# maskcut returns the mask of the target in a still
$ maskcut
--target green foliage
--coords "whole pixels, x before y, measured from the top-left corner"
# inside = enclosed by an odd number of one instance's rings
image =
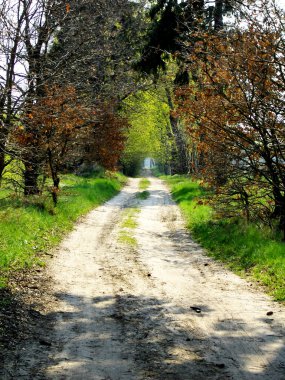
[[[127,132],[127,140],[124,153],[122,158],[122,162],[125,167],[132,169],[133,172],[137,171],[136,169],[141,167],[142,160],[146,157],[153,157],[156,161],[164,163],[169,160],[171,150],[172,142],[169,136],[170,127],[169,116],[170,112],[165,93],[157,91],[140,91],[124,100],[123,113],[128,119],[131,126]]]
[[[123,165],[123,171],[126,175],[130,177],[134,177],[139,176],[142,166],[143,160],[142,158],[133,156],[129,154],[127,158],[126,151],[125,153],[121,161],[122,161]]]
[[[9,155],[5,155],[5,162],[7,162],[8,163],[5,168],[2,174],[1,183],[1,191],[5,188],[12,188],[14,189],[18,187],[18,188],[23,186],[23,176],[24,166],[23,164],[20,160],[16,159],[12,159]]]
[[[223,15],[230,14],[241,5],[239,1],[228,0],[207,2],[200,0],[193,1],[173,0],[159,0],[150,2],[151,6],[149,13],[150,21],[149,28],[146,36],[146,40],[141,59],[136,66],[141,71],[149,74],[153,74],[157,77],[161,72],[167,68],[167,61],[172,54],[179,58],[180,63],[184,61],[182,52],[186,45],[195,41],[195,31],[200,30],[214,29],[219,30],[223,28]],[[187,71],[181,69],[176,78],[175,83],[187,84],[189,79]]]
[[[285,301],[285,245],[281,240],[279,236],[274,235],[269,229],[252,224],[248,224],[242,219],[224,219],[216,220],[214,212],[205,200],[209,194],[209,191],[187,177],[177,176],[172,177],[164,177],[171,188],[174,200],[179,204],[185,217],[188,227],[197,241],[208,250],[209,255],[227,264],[231,269],[240,274],[249,276],[254,279],[267,286],[270,293],[274,296],[276,300]]]
[[[44,196],[35,196],[26,198],[22,197],[21,198],[12,196],[0,200],[0,270],[4,276],[9,269],[20,269],[24,267],[29,267],[35,264],[43,264],[41,254],[44,253],[52,247],[59,243],[64,233],[72,229],[74,222],[81,216],[113,196],[119,191],[124,178],[122,175],[110,175],[106,178],[83,178],[72,175],[64,175],[62,181],[62,187],[57,208],[54,208],[50,199]]]
[[[180,31],[178,29],[178,25],[183,25],[181,22],[181,15],[184,3],[180,4],[181,2],[171,0],[169,1],[159,1],[154,4],[150,11],[151,23],[151,27],[148,33],[147,42],[144,48],[141,61],[138,63],[138,68],[144,72],[157,74],[160,68],[164,70],[166,68],[166,64],[165,60],[169,54],[164,53],[167,52],[174,53],[181,48],[179,44],[179,37],[181,38]]]
[[[160,165],[156,166],[157,167],[151,169],[152,175],[156,177],[162,176],[164,171],[162,167],[160,166],[162,165]]]

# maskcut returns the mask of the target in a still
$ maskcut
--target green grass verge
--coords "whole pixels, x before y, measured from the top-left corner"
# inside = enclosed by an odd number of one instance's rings
[[[45,265],[42,261],[41,254],[49,249],[59,243],[65,233],[71,230],[76,220],[81,216],[85,214],[93,208],[114,196],[120,189],[124,181],[124,177],[118,174],[116,175],[110,175],[105,178],[84,178],[73,175],[68,175],[62,176],[61,188],[58,205],[55,209],[49,197],[39,196],[25,198],[21,197],[11,196],[0,199],[0,270],[2,274],[0,282],[0,287],[5,285],[5,274],[10,270],[17,270],[26,267],[30,267],[35,264],[40,265]]]
[[[255,225],[251,224],[246,224],[244,220],[216,220],[214,213],[210,206],[203,204],[202,200],[208,194],[206,189],[202,187],[197,183],[184,176],[165,176],[161,178],[166,180],[171,189],[173,198],[180,206],[185,217],[187,225],[193,236],[202,246],[206,248],[209,254],[216,259],[225,263],[234,271],[239,274],[245,276],[249,276],[267,287],[268,291],[277,301],[285,301],[285,243],[280,238],[265,227],[259,228]]]

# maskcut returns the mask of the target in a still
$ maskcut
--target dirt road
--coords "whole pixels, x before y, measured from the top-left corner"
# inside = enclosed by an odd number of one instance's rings
[[[21,348],[16,362],[10,367],[4,378],[23,379],[144,380],[149,379],[173,380],[218,379],[266,379],[275,380],[285,379],[285,310],[245,281],[234,275],[204,255],[199,245],[193,242],[185,230],[178,208],[171,200],[167,189],[160,180],[151,178],[150,197],[143,201],[136,197],[139,179],[132,179],[118,196],[89,214],[63,242],[49,266],[48,272],[51,276],[51,295],[53,302],[47,316],[49,323],[42,327],[41,340],[35,339]]]

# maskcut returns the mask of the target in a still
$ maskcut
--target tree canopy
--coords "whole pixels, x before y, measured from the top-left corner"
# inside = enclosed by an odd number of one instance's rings
[[[122,158],[122,163],[128,170],[133,164],[138,165],[142,162],[145,157],[152,157],[162,164],[166,164],[170,162],[171,158],[172,140],[169,116],[170,110],[167,101],[166,95],[163,89],[157,90],[154,89],[146,91],[139,91],[125,100],[123,104],[123,112],[128,118],[130,126],[126,133],[127,140]]]

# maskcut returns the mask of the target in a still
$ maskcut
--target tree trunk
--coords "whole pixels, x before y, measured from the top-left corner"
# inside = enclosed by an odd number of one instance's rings
[[[275,188],[273,191],[275,204],[275,208],[274,211],[271,216],[273,220],[274,219],[278,219],[280,221],[279,222],[278,226],[283,235],[283,239],[285,242],[285,198],[279,190]]]
[[[0,121],[0,181],[2,178],[3,172],[7,163],[5,162],[6,148],[6,144],[8,136],[8,128],[3,119],[1,118]],[[3,112],[4,115],[4,110],[3,106],[2,109],[0,106],[0,112]]]
[[[58,202],[58,194],[60,179],[58,176],[58,169],[56,163],[52,162],[54,161],[53,158],[52,152],[48,147],[48,152],[47,150],[48,156],[48,160],[51,173],[53,182],[53,187],[51,191],[51,194],[55,208]]]
[[[1,181],[4,169],[5,169],[5,154],[1,147],[1,143],[0,145],[0,181]]]
[[[37,164],[29,163],[25,163],[24,180],[24,194],[27,196],[32,195],[36,195],[40,193],[40,191],[38,187],[38,177],[39,175],[38,170],[38,166]]]
[[[52,197],[54,205],[56,208],[58,201],[58,196],[59,186],[60,178],[56,176],[57,177],[53,178],[53,183],[54,185],[51,192]]]
[[[279,219],[279,224],[278,226],[283,235],[283,241],[285,241],[285,197],[282,197],[277,203],[275,206],[275,210],[274,213]]]
[[[219,30],[223,29],[223,6],[224,0],[215,0],[214,20],[214,28],[215,30]]]
[[[185,174],[189,171],[188,159],[187,148],[185,140],[185,137],[180,129],[179,124],[178,118],[170,114],[170,121],[171,127],[175,142],[176,147],[173,150],[172,155],[172,159],[171,170],[172,174]],[[174,107],[169,89],[166,89],[167,98],[170,111],[174,110]]]
[[[172,173],[175,174],[184,174],[188,173],[189,169],[188,160],[187,149],[185,141],[185,139],[182,132],[179,127],[179,123],[177,118],[171,116],[170,121],[175,140],[176,150],[175,148],[172,154],[173,158],[172,167]]]
[[[284,210],[281,216],[280,215],[279,228],[283,235],[283,241],[285,241],[285,210]],[[285,208],[285,204],[284,207]]]

